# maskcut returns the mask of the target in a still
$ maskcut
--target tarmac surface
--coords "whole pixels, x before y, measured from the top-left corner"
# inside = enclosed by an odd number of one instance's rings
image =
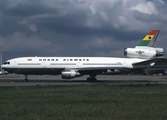
[[[40,76],[34,75],[28,76],[28,82],[24,81],[25,76],[23,75],[19,75],[10,74],[6,75],[0,75],[0,86],[29,86],[46,85],[83,85],[100,84],[104,84],[102,83],[114,85],[129,84],[154,84],[158,83],[159,84],[167,84],[167,76],[159,76],[135,75],[113,75],[99,75],[96,77],[98,81],[96,82],[87,82],[87,80],[86,80],[88,76],[86,75],[82,77],[78,77],[74,79],[67,80],[62,79],[60,75],[56,76],[52,76],[46,75]]]

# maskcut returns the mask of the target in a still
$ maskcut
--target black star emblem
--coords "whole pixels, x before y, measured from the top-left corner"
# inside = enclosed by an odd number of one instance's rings
[[[139,50],[139,54],[142,54],[142,52],[143,51]]]
[[[147,38],[151,39],[153,37],[150,36]]]

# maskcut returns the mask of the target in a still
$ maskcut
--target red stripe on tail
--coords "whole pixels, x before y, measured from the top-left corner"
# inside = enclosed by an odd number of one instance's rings
[[[147,35],[156,35],[154,34],[158,31],[157,30],[153,30]]]

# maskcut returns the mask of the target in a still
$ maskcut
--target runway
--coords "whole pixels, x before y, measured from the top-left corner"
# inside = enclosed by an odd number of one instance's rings
[[[79,77],[74,79],[67,80],[61,79],[61,76],[51,76],[47,75],[39,76],[36,75],[28,76],[29,81],[27,82],[24,81],[24,75],[19,75],[10,74],[6,75],[0,75],[0,86],[29,86],[46,85],[84,85],[99,84],[103,83],[115,85],[126,84],[155,84],[153,83],[167,84],[167,76],[149,76],[131,75],[110,75],[101,75],[97,76],[97,82],[87,82],[86,79],[88,76]]]

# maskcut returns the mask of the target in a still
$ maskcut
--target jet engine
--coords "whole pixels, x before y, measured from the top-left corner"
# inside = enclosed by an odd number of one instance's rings
[[[65,79],[70,79],[81,76],[81,74],[80,73],[75,71],[76,70],[65,70],[61,72],[62,78]]]
[[[114,73],[112,74],[116,73],[120,73],[120,70],[116,69],[110,70],[112,69],[108,69],[107,72],[109,74],[110,74]]]
[[[158,56],[163,56],[164,54],[163,52],[163,48],[155,48],[151,47],[143,48],[138,47],[136,48],[128,48],[124,49],[124,55],[131,58],[137,58],[148,59]]]

